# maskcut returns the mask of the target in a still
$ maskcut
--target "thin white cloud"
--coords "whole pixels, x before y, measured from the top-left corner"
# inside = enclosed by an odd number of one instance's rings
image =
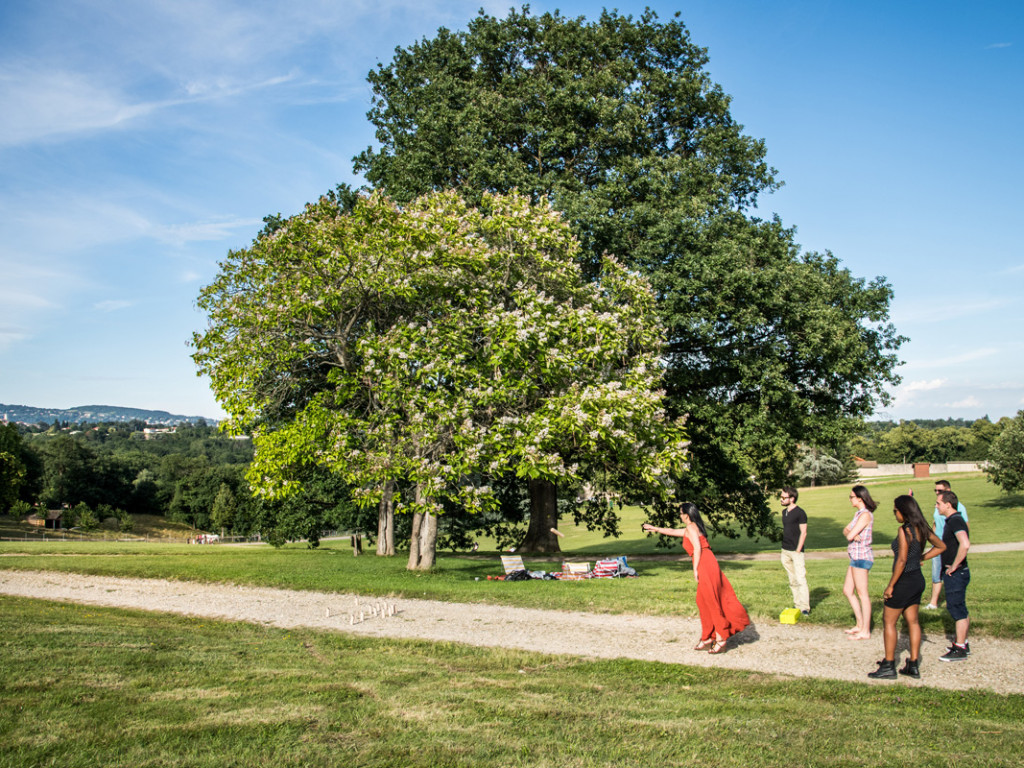
[[[902,303],[894,307],[892,314],[893,322],[899,327],[917,323],[933,324],[993,313],[1003,309],[1010,304],[1010,299],[994,297],[980,300],[952,300],[939,304],[933,301],[926,303]]]
[[[43,310],[51,308],[55,306],[53,302],[40,295],[26,291],[5,289],[0,291],[0,305],[6,309],[25,310]]]
[[[3,350],[16,343],[28,338],[28,333],[22,328],[15,326],[0,326],[0,350]]]
[[[992,357],[1000,354],[1002,350],[992,347],[984,347],[978,349],[947,357],[943,361],[944,364],[955,366]]]
[[[0,145],[9,146],[40,140],[56,135],[77,133],[115,127],[151,111],[152,105],[128,103],[123,96],[114,90],[95,83],[79,73],[55,71],[47,72],[17,72],[8,70],[0,73],[0,102],[5,104],[0,121]]]
[[[97,190],[94,195],[65,193],[61,198],[59,206],[48,205],[43,196],[21,195],[0,196],[0,207],[6,207],[19,222],[12,238],[0,246],[32,255],[32,261],[38,262],[44,257],[81,251],[89,248],[132,239],[152,231],[152,225],[146,216],[116,200],[104,199],[105,190]],[[58,275],[67,267],[54,265],[48,271]]]
[[[986,45],[986,49],[999,49],[1012,47],[1013,43],[1009,42],[1001,42],[999,43],[993,43],[987,46]]]
[[[236,237],[238,230],[246,230],[250,233],[262,223],[262,219],[252,218],[199,222],[153,227],[153,235],[160,240],[176,244],[183,244],[189,242],[214,241],[220,241]]]
[[[952,408],[976,408],[982,405],[980,401],[975,396],[971,395],[956,402],[944,403],[942,406]]]
[[[946,383],[947,379],[933,379],[931,380],[910,382],[900,387],[900,391],[907,392],[929,391],[939,389]]]
[[[59,71],[39,72],[0,72],[0,103],[6,104],[0,115],[0,146],[14,146],[55,138],[62,138],[104,130],[125,128],[131,123],[160,111],[190,104],[230,98],[284,84],[295,78],[293,74],[277,76],[250,82],[221,80],[204,83],[190,83],[184,96],[159,100],[134,102],[115,87],[95,81],[80,73]]]
[[[1007,350],[1005,346],[1000,348],[990,346],[973,349],[957,354],[953,353],[948,350],[943,350],[941,354],[932,354],[928,356],[913,358],[906,360],[905,375],[925,375],[929,371],[937,371],[946,372],[954,367],[1007,354]]]
[[[50,44],[38,46],[18,59],[0,56],[0,146],[12,146],[49,139],[54,140],[91,132],[124,128],[155,113],[201,101],[214,101],[291,83],[287,98],[300,103],[327,102],[365,92],[366,58],[378,56],[382,40],[389,46],[412,43],[426,27],[463,26],[482,3],[452,0],[424,4],[415,0],[296,0],[288,3],[222,0],[179,0],[173,3],[142,0],[127,4],[110,0],[71,0],[60,7],[39,10],[37,24],[48,28]],[[507,5],[491,0],[482,4],[495,14],[505,13]],[[90,43],[64,47],[54,42],[65,38],[89,39]],[[324,61],[330,61],[330,80],[323,79]]]
[[[104,312],[111,312],[123,309],[128,308],[134,305],[134,302],[125,300],[106,300],[94,304],[94,309]]]

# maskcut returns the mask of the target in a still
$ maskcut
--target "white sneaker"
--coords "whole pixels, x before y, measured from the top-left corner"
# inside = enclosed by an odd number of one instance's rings
[[[937,610],[937,605],[931,604],[930,603],[926,605],[924,609],[927,610]]]

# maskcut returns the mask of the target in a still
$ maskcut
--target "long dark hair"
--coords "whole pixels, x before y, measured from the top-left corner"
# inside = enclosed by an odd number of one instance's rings
[[[873,513],[877,507],[877,503],[872,498],[867,488],[862,485],[857,485],[852,488],[852,492],[863,501],[866,508]]]
[[[899,495],[894,502],[894,506],[903,518],[903,526],[916,532],[918,539],[922,544],[928,540],[930,529],[915,498],[909,495]]]
[[[698,528],[701,534],[707,537],[706,530],[703,521],[696,505],[690,502],[684,502],[680,504],[679,515],[686,514],[690,519]]]

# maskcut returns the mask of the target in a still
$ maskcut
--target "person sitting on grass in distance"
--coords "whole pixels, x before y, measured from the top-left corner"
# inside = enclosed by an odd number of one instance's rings
[[[919,657],[922,635],[919,620],[920,603],[925,587],[925,580],[921,570],[921,562],[939,556],[947,548],[941,539],[928,527],[918,504],[912,496],[902,495],[895,499],[893,513],[901,526],[892,544],[894,559],[892,575],[884,591],[883,630],[885,658],[879,662],[877,670],[868,674],[869,678],[895,679],[897,675],[895,660],[895,652],[898,638],[897,621],[902,614],[909,637],[909,657],[899,674],[919,679]],[[930,549],[922,555],[925,540],[931,544]]]

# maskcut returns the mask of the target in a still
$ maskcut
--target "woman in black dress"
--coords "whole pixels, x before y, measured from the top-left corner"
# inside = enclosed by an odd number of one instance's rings
[[[894,560],[892,576],[883,594],[884,601],[883,628],[885,659],[879,662],[877,671],[867,674],[872,678],[896,679],[895,652],[898,636],[896,624],[901,614],[904,618],[909,636],[910,656],[898,673],[919,679],[919,654],[921,642],[921,630],[918,617],[921,597],[925,587],[925,580],[921,572],[921,562],[937,556],[945,550],[945,546],[928,525],[915,499],[908,495],[900,495],[894,502],[894,515],[901,526],[892,545]],[[931,544],[931,548],[923,554],[925,541]]]

